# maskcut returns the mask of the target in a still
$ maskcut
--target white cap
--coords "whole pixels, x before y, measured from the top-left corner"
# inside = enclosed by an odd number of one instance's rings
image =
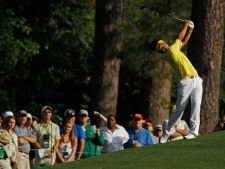
[[[41,109],[41,113],[47,109],[52,111],[52,108],[49,106],[45,106]]]
[[[13,112],[9,111],[7,111],[3,114],[3,118],[5,118],[9,116],[13,116]]]
[[[27,113],[27,118],[28,118],[32,119],[32,115],[29,113]]]

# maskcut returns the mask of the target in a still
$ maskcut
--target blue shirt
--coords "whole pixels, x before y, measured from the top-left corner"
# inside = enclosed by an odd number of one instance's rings
[[[19,126],[17,124],[13,130],[16,134],[18,137],[18,138],[23,137],[31,137],[36,138],[28,128],[24,126],[25,127],[21,127]],[[18,144],[18,150],[21,151],[30,152],[30,144],[28,143],[26,144]]]
[[[78,144],[80,140],[85,139],[86,139],[86,136],[81,126],[80,126],[76,124],[74,124],[74,134],[77,139],[78,139]],[[63,129],[63,125],[60,125],[59,127],[60,129],[60,133],[62,133]]]
[[[128,142],[124,144],[124,148],[128,148],[132,147],[133,141],[135,140],[139,141],[137,142],[143,146],[150,145],[154,144],[153,143],[152,138],[149,131],[143,128],[142,127],[138,133],[136,133],[134,129],[129,130],[128,132],[129,136],[129,138]]]

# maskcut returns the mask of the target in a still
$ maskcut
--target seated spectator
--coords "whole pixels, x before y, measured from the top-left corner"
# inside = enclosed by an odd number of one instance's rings
[[[57,163],[63,163],[67,162],[74,161],[75,157],[76,150],[77,146],[77,140],[75,136],[74,135],[74,123],[72,121],[69,121],[65,122],[63,127],[63,131],[61,135],[60,143],[59,144],[58,151],[56,151],[57,155]]]
[[[16,168],[16,166],[18,162],[18,138],[16,134],[16,133],[13,132],[13,129],[15,126],[16,121],[14,116],[12,116],[13,112],[9,113],[5,112],[3,116],[4,116],[3,121],[2,127],[3,131],[1,131],[1,136],[0,143],[3,145],[6,152],[8,158],[5,158],[5,155],[3,159],[4,160],[6,161],[1,161],[0,159],[0,164],[5,167],[2,168],[10,169],[11,167],[12,165],[12,168]],[[3,132],[6,131],[8,132]],[[3,148],[2,146],[1,148]],[[11,162],[11,166],[10,165]]]
[[[63,121],[64,121],[63,123],[67,122],[65,121],[70,121],[74,123],[74,134],[77,139],[77,146],[75,158],[76,160],[80,160],[83,153],[83,151],[84,149],[86,136],[81,126],[76,124],[75,122],[76,120],[75,111],[72,109],[67,109],[64,113],[64,117]],[[64,132],[63,131],[63,125],[61,125],[60,128],[60,133]]]
[[[149,131],[152,137],[153,143],[154,144],[158,144],[159,142],[159,137],[158,137],[152,134],[154,134],[154,129],[152,123],[150,119],[146,119],[144,124],[144,128]]]
[[[152,138],[150,134],[146,129],[142,128],[142,119],[143,119],[141,114],[134,114],[133,119],[133,129],[132,129],[128,131],[129,137],[129,138],[128,142],[124,144],[124,148],[139,147],[148,145],[152,145],[153,143]]]
[[[219,126],[219,130],[225,130],[225,115],[223,115],[221,119],[220,125]]]
[[[78,117],[79,115],[79,123],[82,128],[84,131],[86,135],[85,145],[83,155],[82,153],[82,158],[92,157],[95,156],[100,155],[100,147],[98,146],[103,146],[104,144],[104,139],[101,132],[100,133],[100,129],[95,129],[97,130],[93,131],[94,127],[92,125],[88,124],[87,125],[87,120],[89,119],[87,110],[81,109],[79,112]]]
[[[187,124],[184,120],[180,120],[177,127],[176,131],[172,134],[170,136],[168,140],[169,141],[173,141],[177,140],[184,139],[184,136],[187,136],[189,133],[190,128],[189,128]],[[165,120],[163,123],[163,130],[165,130],[166,129],[168,124],[168,120]]]
[[[18,137],[18,162],[16,168],[30,169],[30,160],[29,156],[31,147],[30,148],[30,143],[33,144],[37,143],[36,142],[36,137],[32,133],[25,125],[25,124],[27,120],[27,112],[24,110],[20,110],[17,114],[17,124],[13,130],[16,134]]]
[[[156,125],[154,128],[154,135],[158,137],[159,138],[162,136],[163,132],[163,130],[162,125]]]
[[[51,121],[52,113],[52,108],[49,106],[44,106],[41,110],[42,121],[34,127],[34,133],[38,141],[36,148],[38,148],[38,149],[35,153],[35,165],[38,166],[43,163],[48,165],[52,165],[55,163],[56,157],[56,153],[55,153],[58,148],[60,137],[59,126]]]
[[[107,118],[107,126],[104,126],[100,127],[100,130],[104,138],[104,144],[102,150],[103,153],[105,153],[117,151],[122,150],[124,149],[123,144],[127,142],[129,138],[129,136],[126,130],[121,126],[117,124],[116,117],[113,115],[109,115]]]

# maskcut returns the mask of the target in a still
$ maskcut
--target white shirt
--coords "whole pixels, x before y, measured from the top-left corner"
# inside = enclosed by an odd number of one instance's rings
[[[102,152],[106,153],[110,152],[119,151],[117,150],[122,150],[124,149],[123,144],[127,142],[129,140],[129,136],[126,130],[121,126],[116,124],[116,128],[114,132],[111,132],[111,130],[109,130],[107,126],[100,127],[100,130],[104,138],[104,144],[102,150]]]
[[[72,151],[72,147],[71,142],[66,143],[62,143],[62,141],[59,145],[59,151],[62,157],[64,158],[64,153],[67,152],[68,152],[68,156],[67,159],[69,157]]]

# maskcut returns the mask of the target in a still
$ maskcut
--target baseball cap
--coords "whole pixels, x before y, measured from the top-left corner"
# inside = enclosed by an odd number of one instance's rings
[[[162,125],[156,125],[154,128],[155,131],[160,130],[162,131],[163,129]]]
[[[64,113],[64,116],[75,116],[75,111],[71,109],[67,109]]]
[[[87,110],[81,109],[78,114],[79,114],[79,116],[83,115],[87,115],[88,117],[88,113]]]
[[[38,121],[38,118],[36,116],[32,116],[32,120],[34,121],[34,120]]]
[[[29,113],[27,113],[27,118],[28,118],[32,119],[32,115]]]
[[[19,110],[17,114],[17,116],[23,115],[27,115],[27,111],[25,110]]]
[[[143,118],[141,114],[136,113],[135,115],[134,113],[133,119],[141,119],[142,121]]]
[[[41,113],[46,110],[48,110],[52,111],[52,108],[49,106],[45,106],[41,109]]]
[[[3,114],[3,118],[5,118],[9,116],[13,116],[13,112],[9,111],[7,111]]]

